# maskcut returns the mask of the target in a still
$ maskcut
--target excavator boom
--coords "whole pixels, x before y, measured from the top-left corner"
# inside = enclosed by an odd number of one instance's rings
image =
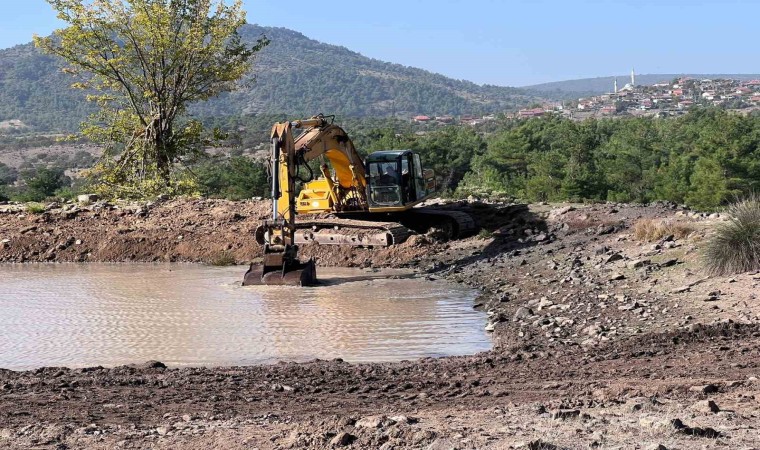
[[[271,186],[272,206],[272,218],[263,224],[264,244],[263,264],[252,264],[244,277],[243,285],[288,285],[307,286],[317,283],[315,263],[313,259],[303,262],[298,259],[298,248],[295,237],[296,230],[295,217],[295,178],[297,174],[297,158],[292,132],[293,127],[299,127],[305,121],[277,123],[273,126],[271,137],[271,148],[272,182]]]

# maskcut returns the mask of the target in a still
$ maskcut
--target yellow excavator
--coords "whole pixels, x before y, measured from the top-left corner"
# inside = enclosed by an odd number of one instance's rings
[[[271,176],[272,217],[257,228],[255,238],[264,248],[263,263],[251,265],[244,279],[243,285],[273,284],[308,285],[316,283],[316,269],[313,259],[302,263],[298,258],[298,245],[309,243],[364,246],[369,247],[394,245],[402,242],[414,232],[423,232],[432,227],[439,229],[448,238],[462,237],[476,232],[475,221],[465,212],[416,207],[434,194],[437,189],[433,170],[423,169],[419,155],[409,150],[378,151],[363,160],[345,131],[321,114],[310,119],[276,123],[271,132]],[[319,169],[321,176],[315,179],[311,161],[322,159]],[[296,187],[300,180],[302,186],[296,198]],[[294,138],[294,130],[303,131]]]

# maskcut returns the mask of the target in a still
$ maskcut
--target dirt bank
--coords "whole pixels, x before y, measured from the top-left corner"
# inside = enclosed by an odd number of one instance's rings
[[[755,448],[760,417],[758,288],[759,274],[710,279],[701,272],[700,244],[719,217],[707,217],[664,205],[536,205],[520,209],[509,205],[459,204],[476,217],[484,230],[478,237],[442,244],[421,235],[394,249],[305,248],[304,254],[318,256],[322,265],[411,266],[433,278],[444,278],[474,286],[484,293],[475,306],[488,311],[497,348],[486,354],[390,364],[353,365],[338,361],[235,368],[193,369],[163,368],[161,364],[105,369],[43,369],[27,372],[0,371],[0,447],[71,448],[414,448]],[[200,200],[161,203],[150,207],[112,206],[56,210],[39,215],[16,212],[0,213],[0,261],[206,261],[228,251],[241,263],[256,257],[259,251],[251,238],[256,222],[266,215],[266,203]]]
[[[88,206],[73,204],[50,204],[43,212],[29,213],[24,205],[0,205],[0,262],[194,262],[209,263],[221,259],[232,259],[241,265],[261,257],[262,249],[253,238],[256,226],[270,214],[269,203],[260,201],[235,202],[220,200],[177,200],[144,204],[113,204],[101,202]],[[302,253],[304,258],[315,257],[322,266],[399,266],[419,258],[428,252],[420,245],[420,239],[415,238],[404,244],[393,248],[375,250],[346,248],[331,246],[305,246]]]

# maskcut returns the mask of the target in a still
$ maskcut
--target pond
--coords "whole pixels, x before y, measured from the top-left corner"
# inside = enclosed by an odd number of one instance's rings
[[[157,359],[171,366],[205,366],[238,365],[339,358],[352,362],[396,361],[423,357],[472,354],[490,349],[492,344],[484,328],[487,316],[472,309],[476,291],[443,281],[428,281],[403,271],[317,268],[323,286],[309,287],[240,286],[245,267],[214,267],[186,264],[0,264],[0,368],[23,370],[46,366],[113,366]]]

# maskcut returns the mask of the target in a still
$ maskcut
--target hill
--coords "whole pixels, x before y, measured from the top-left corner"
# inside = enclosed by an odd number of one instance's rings
[[[423,70],[368,58],[343,47],[325,44],[308,38],[302,34],[288,29],[246,25],[239,30],[244,39],[251,42],[265,34],[272,43],[259,55],[253,72],[239,90],[193,107],[193,114],[204,117],[246,115],[266,113],[301,115],[309,115],[319,112],[355,117],[424,114],[431,115],[492,113],[527,105],[539,100],[524,89],[483,85],[453,79]],[[62,62],[56,58],[41,54],[31,43],[0,51],[0,120],[20,120],[37,131],[59,131],[74,130],[90,109],[81,92],[69,89],[72,79],[61,72]]]
[[[619,87],[623,87],[630,79],[630,74],[624,75],[590,78],[552,82],[527,86],[523,88],[551,98],[569,98],[585,95],[596,95],[612,91],[615,79],[617,78]],[[760,78],[759,74],[644,74],[640,75],[636,74],[636,83],[640,85],[650,85],[664,81],[668,81],[685,76],[694,78],[727,79],[747,80]]]

